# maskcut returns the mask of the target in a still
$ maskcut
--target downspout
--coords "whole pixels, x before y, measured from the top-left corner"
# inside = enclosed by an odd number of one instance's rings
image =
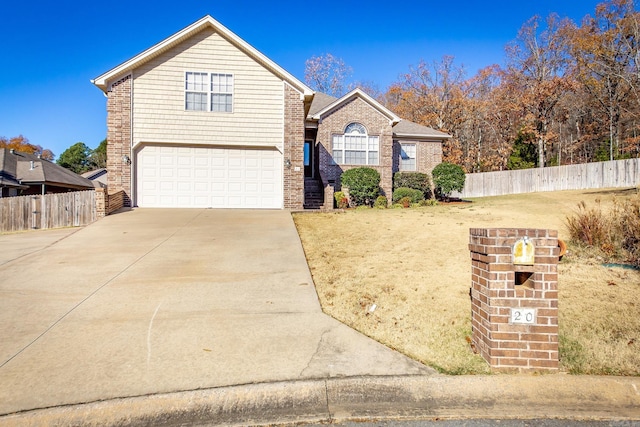
[[[133,208],[137,203],[137,197],[136,190],[134,187],[134,160],[133,155],[134,151],[133,149],[134,127],[133,101],[134,95],[134,70],[130,70],[130,87],[129,110],[130,119],[129,128],[129,133],[130,137],[128,146],[129,150],[129,163],[127,166],[129,169],[129,187],[130,207]]]

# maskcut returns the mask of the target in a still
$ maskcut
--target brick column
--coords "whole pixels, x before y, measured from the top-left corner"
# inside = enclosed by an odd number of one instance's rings
[[[106,217],[108,210],[108,197],[107,192],[105,188],[95,188],[96,196],[95,200],[96,206],[96,214],[98,218]]]
[[[283,162],[284,192],[284,209],[303,209],[304,201],[304,138],[305,134],[304,123],[304,103],[299,92],[287,84],[284,84],[285,101],[284,108],[284,158]]]
[[[472,309],[472,343],[494,370],[503,371],[540,371],[557,370],[559,365],[558,348],[558,289],[557,285],[558,241],[557,231],[540,229],[508,229],[491,228],[487,229],[470,229],[470,248],[472,263],[471,305]],[[515,244],[525,237],[536,247],[533,265],[514,265],[513,249]]]
[[[132,77],[128,75],[110,85],[107,103],[107,159],[108,181],[108,191],[111,193],[123,190],[125,194],[125,206],[131,206],[131,107]],[[129,162],[125,161],[127,157]]]

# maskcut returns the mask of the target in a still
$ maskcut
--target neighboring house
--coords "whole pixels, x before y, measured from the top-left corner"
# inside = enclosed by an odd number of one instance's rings
[[[428,172],[442,159],[442,143],[449,135],[403,120],[360,90],[356,90],[338,99],[313,91],[308,87],[211,17],[205,17],[93,80],[94,84],[107,95],[107,160],[109,192],[124,190],[126,205],[145,207],[196,207],[302,209],[312,187],[331,195],[339,183],[341,171],[354,166],[369,165],[380,171],[382,191],[390,198],[393,172],[400,170],[414,170]]]
[[[12,150],[0,147],[0,193],[2,197],[38,194],[45,194],[85,190],[95,188],[91,181],[78,175],[71,171],[56,164],[32,154]]]
[[[101,168],[94,170],[83,173],[80,175],[92,181],[96,187],[100,187],[105,188],[107,185],[107,178],[108,174],[106,168]]]

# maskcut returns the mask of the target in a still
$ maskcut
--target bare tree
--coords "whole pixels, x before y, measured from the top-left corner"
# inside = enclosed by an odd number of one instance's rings
[[[313,56],[305,62],[305,83],[315,90],[332,96],[339,97],[345,94],[347,86],[346,81],[352,74],[352,68],[346,65],[342,59],[334,56],[329,53],[318,56]]]

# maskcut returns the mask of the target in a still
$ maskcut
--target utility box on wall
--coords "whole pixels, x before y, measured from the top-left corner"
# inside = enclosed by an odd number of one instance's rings
[[[542,371],[557,370],[559,366],[558,347],[558,235],[556,230],[532,229],[478,228],[470,230],[470,248],[472,263],[471,303],[472,307],[472,343],[494,370],[505,371]]]

